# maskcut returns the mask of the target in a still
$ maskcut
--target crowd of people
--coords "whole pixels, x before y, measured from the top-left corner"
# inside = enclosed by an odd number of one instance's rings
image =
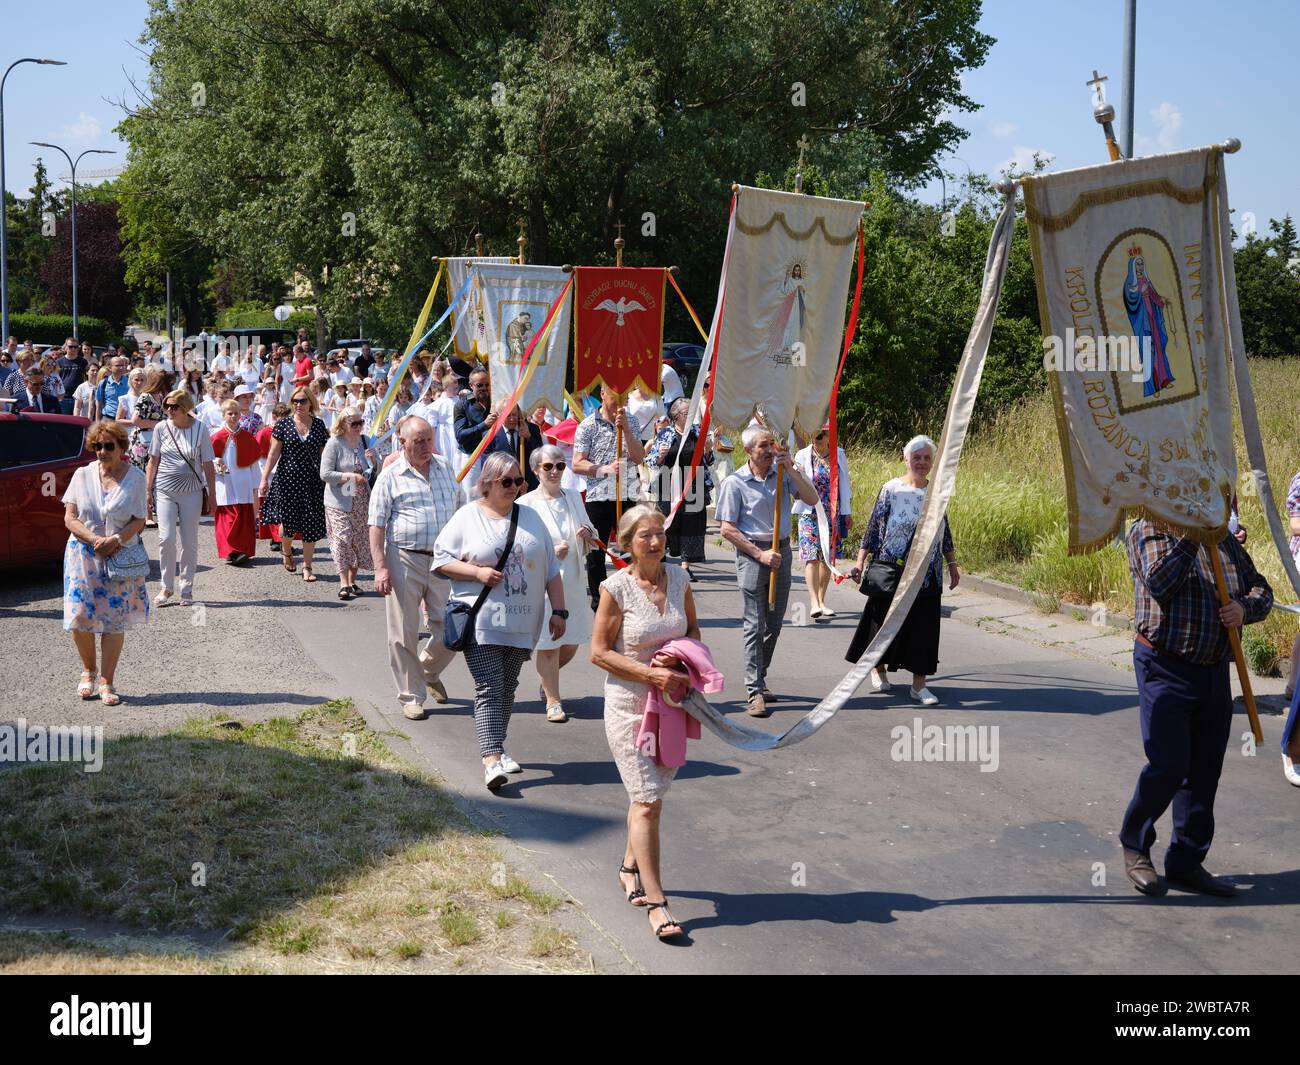
[[[157,523],[161,580],[154,607],[194,603],[200,515],[212,512],[219,556],[234,566],[248,565],[262,539],[278,545],[286,572],[297,574],[294,541],[301,542],[302,581],[315,582],[316,544],[327,539],[343,602],[362,596],[365,572],[384,601],[389,662],[398,704],[407,719],[424,719],[427,699],[449,701],[444,671],[462,653],[473,682],[474,725],[486,787],[494,793],[522,768],[507,751],[508,733],[523,667],[534,660],[547,721],[565,722],[561,672],[585,647],[605,674],[605,729],[629,798],[626,847],[618,875],[629,902],[646,908],[656,936],[682,933],[664,902],[657,833],[665,794],[685,755],[681,732],[659,726],[661,743],[645,742],[649,716],[671,716],[686,691],[720,676],[701,640],[692,591],[713,493],[722,538],[734,548],[747,714],[765,718],[778,698],[768,681],[788,607],[794,550],[798,550],[814,623],[834,617],[825,600],[832,571],[857,548],[855,563],[839,572],[859,582],[866,601],[845,657],[855,663],[883,625],[920,520],[937,446],[920,435],[903,448],[903,473],[880,488],[856,545],[847,460],[824,425],[797,452],[755,421],[741,435],[744,462],[713,484],[715,437],[704,442],[705,467],[691,475],[698,437],[686,400],[635,393],[626,402],[606,387],[580,420],[492,404],[489,374],[434,357],[418,357],[381,422],[391,368],[382,352],[313,354],[302,337],[297,345],[237,354],[224,349],[203,373],[148,349],[141,367],[114,352],[91,390],[89,444],[99,461],[78,471],[66,495],[65,616],[83,666],[78,694],[116,706],[115,671],[126,631],[149,617],[140,532]],[[1160,882],[1148,860],[1156,819],[1173,802],[1176,816],[1168,878],[1214,895],[1226,889],[1201,866],[1212,832],[1212,799],[1222,761],[1226,667],[1216,632],[1266,614],[1272,595],[1236,539],[1224,540],[1230,585],[1242,601],[1229,616],[1203,602],[1213,583],[1188,582],[1188,541],[1139,528],[1129,546],[1139,598],[1139,692],[1148,761],[1123,828],[1126,868],[1136,888],[1152,895]],[[954,540],[946,520],[923,568],[922,587],[870,679],[873,691],[887,691],[890,670],[911,673],[909,696],[922,707],[940,702],[928,685],[939,664],[940,591],[961,581]],[[1188,600],[1171,615],[1170,588]],[[27,366],[21,379],[28,391],[38,380]],[[673,501],[685,497],[677,517],[666,523]]]

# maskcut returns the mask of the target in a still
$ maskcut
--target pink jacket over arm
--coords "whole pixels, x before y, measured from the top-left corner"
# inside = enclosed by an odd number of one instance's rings
[[[658,764],[672,768],[683,766],[686,761],[687,740],[700,738],[700,723],[653,685],[648,694],[643,719],[636,738],[637,747],[651,755]],[[668,641],[656,652],[678,659],[684,670],[690,675],[692,688],[709,694],[724,689],[724,678],[714,665],[709,649],[700,641],[683,637]]]

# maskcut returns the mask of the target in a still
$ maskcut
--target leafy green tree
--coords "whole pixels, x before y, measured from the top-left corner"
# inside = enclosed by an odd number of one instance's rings
[[[1234,254],[1240,318],[1247,351],[1251,356],[1280,357],[1300,355],[1300,266],[1297,262],[1297,238],[1294,223],[1288,214],[1282,221],[1270,220],[1271,237],[1262,238],[1252,232]]]
[[[611,262],[615,222],[627,222],[628,264],[679,264],[684,284],[707,316],[720,263],[730,184],[789,164],[805,134],[840,195],[856,193],[873,165],[900,182],[915,181],[964,135],[948,115],[975,107],[961,91],[960,74],[982,63],[992,40],[978,31],[979,0],[905,0],[848,5],[830,0],[667,0],[480,1],[471,10],[431,0],[290,0],[258,6],[237,0],[152,1],[142,42],[152,51],[147,98],[123,123],[132,169],[146,175],[179,224],[226,258],[308,278],[323,316],[346,321],[361,308],[376,308],[385,322],[410,322],[428,286],[434,256],[472,251],[475,231],[485,233],[489,254],[514,253],[521,218],[526,226],[530,262]]]

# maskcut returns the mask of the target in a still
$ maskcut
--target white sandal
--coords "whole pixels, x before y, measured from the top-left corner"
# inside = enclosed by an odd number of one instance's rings
[[[557,703],[548,704],[546,708],[546,718],[548,722],[563,723],[568,720],[567,715],[564,710],[562,704],[557,702]]]
[[[94,698],[96,694],[94,679],[95,676],[94,671],[87,671],[83,670],[81,673],[81,679],[77,690],[79,697],[83,700],[88,700]]]
[[[119,705],[121,701],[120,697],[116,692],[112,684],[106,681],[101,676],[99,687],[99,696],[102,703],[108,706],[115,706]]]
[[[162,608],[174,605],[173,596],[171,592],[164,589],[154,598],[153,603],[154,607]]]

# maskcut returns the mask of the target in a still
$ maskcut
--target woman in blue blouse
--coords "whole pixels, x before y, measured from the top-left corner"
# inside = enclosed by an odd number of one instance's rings
[[[947,561],[951,588],[957,588],[960,576],[946,515],[941,543],[935,545],[923,585],[902,626],[871,678],[873,692],[889,691],[887,671],[903,669],[912,671],[911,700],[925,706],[935,706],[939,701],[926,686],[926,679],[937,670],[942,576],[940,550]],[[928,436],[916,436],[902,449],[908,472],[882,486],[868,522],[853,575],[858,580],[865,573],[868,559],[904,566],[922,509],[936,447]],[[871,595],[862,587],[869,598],[845,658],[851,662],[857,662],[881,626],[893,596]]]

